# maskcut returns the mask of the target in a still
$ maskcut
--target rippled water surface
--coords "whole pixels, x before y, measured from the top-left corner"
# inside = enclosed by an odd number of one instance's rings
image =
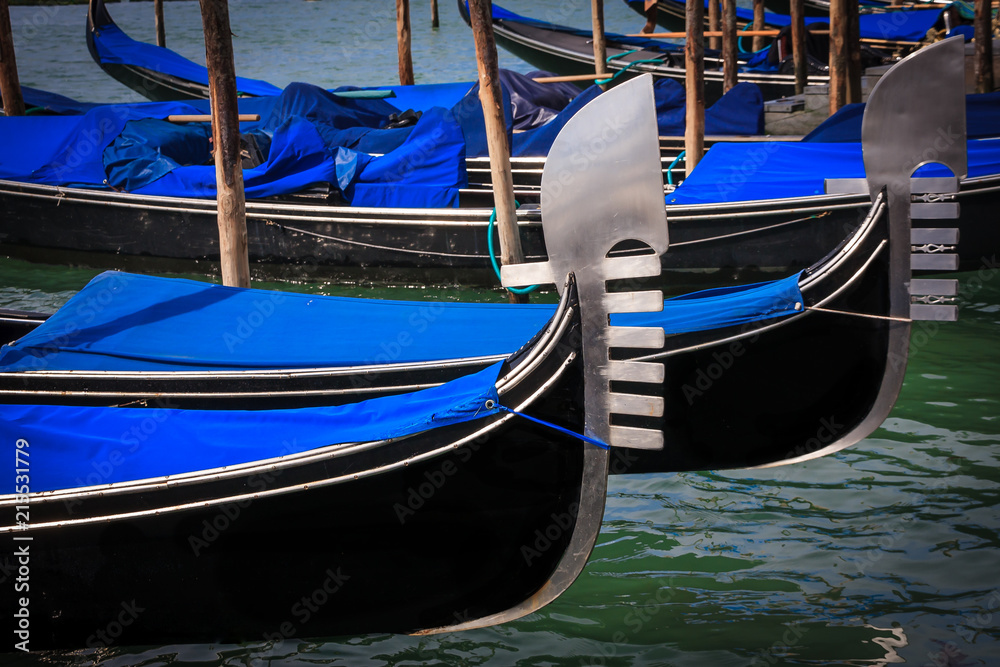
[[[377,635],[321,641],[233,646],[171,646],[0,657],[0,664],[151,665],[710,665],[1000,665],[1000,316],[1000,278],[991,259],[979,273],[964,273],[960,322],[915,328],[912,359],[898,404],[882,429],[846,452],[805,464],[759,471],[612,478],[605,521],[598,546],[582,576],[561,598],[541,611],[501,627],[429,638]],[[388,0],[230,0],[239,73],[280,84],[300,79],[323,85],[393,83],[396,75],[393,3]],[[136,95],[108,78],[91,62],[83,40],[85,7],[11,8],[22,82],[89,101],[134,100]],[[428,2],[413,3],[414,68],[419,82],[470,80],[475,76],[471,36],[451,2],[441,0],[441,29],[430,30]],[[0,306],[52,311],[98,271],[0,259]],[[204,58],[197,2],[167,2],[167,45],[194,59]],[[376,290],[309,282],[283,287],[313,292],[402,298],[499,299],[497,292],[402,288]],[[586,28],[590,2],[508,0],[510,9]],[[121,26],[138,39],[152,39],[152,3],[129,3],[109,7]],[[608,0],[609,30],[634,30],[643,22],[620,3]],[[522,71],[533,69],[502,52],[501,65]]]

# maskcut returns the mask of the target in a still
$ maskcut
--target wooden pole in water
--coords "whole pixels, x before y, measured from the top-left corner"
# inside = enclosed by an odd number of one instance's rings
[[[479,94],[484,113],[497,223],[501,249],[501,261],[503,265],[523,263],[525,259],[521,246],[516,217],[516,204],[514,199],[509,147],[499,78],[498,59],[492,24],[492,4],[490,0],[468,0],[468,7],[475,43],[480,89]],[[512,303],[527,303],[527,295],[519,295],[509,292],[509,298]]]
[[[830,23],[829,84],[829,114],[834,114],[846,103],[847,91],[847,65],[848,61],[847,46],[847,4],[853,0],[830,0]]]
[[[2,96],[4,113],[8,116],[24,115],[25,109],[17,71],[12,31],[7,0],[0,0],[0,96]]]
[[[603,0],[592,0],[593,45],[595,60],[595,73],[603,74],[608,72],[606,59],[607,55],[606,50],[605,24],[604,17],[604,7]],[[606,89],[606,85],[601,87]]]
[[[861,78],[863,73],[862,69],[859,17],[859,1],[846,2],[847,12],[847,77],[845,94],[847,103],[862,103],[861,90]]]
[[[396,0],[398,66],[400,85],[414,85],[414,79],[411,50],[411,38],[409,0]]]
[[[986,93],[993,92],[994,84],[992,37],[991,4],[990,0],[975,0],[974,25],[975,59],[974,67],[976,82],[976,93]]]
[[[156,42],[157,46],[164,47],[166,46],[165,34],[165,28],[163,8],[163,0],[154,0],[155,29],[156,35]]]
[[[439,28],[439,17],[438,4],[437,0],[431,0],[431,24],[432,28]]]
[[[714,32],[720,31],[720,0],[708,0],[708,15],[709,31]],[[711,37],[709,41],[709,48],[715,50],[721,50],[721,40],[717,37]]]
[[[704,148],[705,103],[704,90],[704,7],[702,0],[686,0],[686,39],[684,48],[685,56],[686,114],[685,143],[685,161],[686,173],[690,174],[703,156]]]
[[[806,85],[808,73],[807,66],[806,31],[804,19],[804,0],[791,0],[790,5],[791,33],[792,48],[795,77],[795,94],[802,94]]]
[[[754,16],[751,30],[758,31],[764,30],[765,20],[765,9],[764,0],[753,0],[753,12]],[[759,35],[754,37],[751,49],[755,52],[765,48],[765,42],[764,37]]]
[[[723,35],[722,40],[723,60],[724,64],[723,83],[724,92],[727,92],[737,84],[738,80],[737,43],[736,0],[722,0],[722,29]]]
[[[225,285],[243,287],[250,286],[244,188],[239,137],[237,92],[231,33],[227,0],[200,0],[204,28],[212,121],[212,134],[216,170],[218,213],[222,277]]]

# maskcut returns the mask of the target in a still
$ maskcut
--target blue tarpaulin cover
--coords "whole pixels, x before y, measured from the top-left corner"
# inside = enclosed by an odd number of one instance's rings
[[[162,278],[107,271],[97,277],[36,330],[0,350],[0,371],[51,370],[213,370],[329,367],[426,361],[511,354],[529,341],[552,316],[555,306],[542,304],[517,305],[395,301],[343,298],[228,287],[187,280]],[[668,334],[723,327],[794,313],[794,301],[800,301],[797,275],[771,283],[703,292],[664,301],[664,311],[647,315],[619,314],[612,317],[613,325],[661,326]]]
[[[762,142],[758,143],[716,143],[683,183],[665,197],[668,205],[704,204],[813,196],[825,193],[825,179],[840,178],[861,178],[865,176],[861,145],[857,143],[815,143]],[[1000,173],[1000,138],[968,141],[968,177],[972,178]],[[925,165],[915,173],[919,176],[945,176],[951,173],[941,165]]]
[[[859,19],[860,37],[865,38],[912,41],[919,41],[924,38],[928,29],[933,26],[946,8],[934,7],[891,11],[882,13],[860,14]],[[765,24],[772,26],[784,27],[791,24],[791,18],[787,15],[765,12]],[[753,10],[742,7],[736,7],[737,20],[744,22],[753,22]],[[805,23],[828,23],[828,17],[805,17]],[[670,0],[683,6],[686,0]],[[630,2],[630,4],[643,4]],[[708,6],[708,0],[704,3]]]
[[[864,103],[847,104],[831,116],[801,140],[805,142],[831,143],[846,142],[860,142],[863,115],[865,107]],[[972,94],[966,96],[967,139],[991,138],[1000,135],[1000,92]]]
[[[244,170],[245,192],[250,199],[294,193],[319,182],[338,185],[350,203],[359,206],[426,207],[457,207],[459,189],[467,184],[463,127],[452,111],[437,107],[427,110],[413,128],[376,130],[396,109],[382,100],[342,98],[308,84],[292,84],[277,97],[257,99],[250,105],[263,115],[259,122],[241,124],[242,133],[257,135],[270,149],[264,164]],[[171,125],[161,119],[171,114],[201,113],[197,106],[184,103],[153,103],[149,104],[97,106],[82,116],[58,118],[5,118],[0,125],[0,177],[43,184],[69,186],[111,187],[142,194],[195,197],[215,197],[215,173],[208,147],[206,127],[197,124]]]
[[[500,361],[486,369],[433,388],[395,396],[382,397],[344,406],[255,411],[53,406],[49,405],[0,405],[0,438],[7,442],[28,441],[31,466],[31,489],[32,493],[146,479],[248,463],[313,450],[327,445],[397,438],[498,413],[496,383],[501,367]],[[0,487],[0,494],[17,493],[13,474]]]

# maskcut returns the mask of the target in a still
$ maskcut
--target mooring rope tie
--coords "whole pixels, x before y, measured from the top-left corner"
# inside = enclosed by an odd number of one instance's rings
[[[609,450],[609,446],[597,439],[578,433],[557,425],[509,408],[497,402],[496,406],[500,411],[515,415],[523,418],[543,426],[548,427],[566,435],[576,438],[605,450]],[[487,408],[492,408],[491,401],[487,401]]]
[[[500,267],[496,259],[493,240],[493,229],[495,225],[497,213],[496,208],[494,208],[489,219],[487,231],[488,252],[492,266],[496,275],[497,279],[502,281]],[[539,285],[532,285],[524,288],[505,287],[506,290],[515,294],[527,294],[538,289]],[[520,208],[520,203],[515,200],[515,208]]]
[[[654,59],[641,59],[628,62],[626,66],[607,79],[595,80],[595,85],[604,85],[612,82],[629,70],[633,65],[640,64],[664,64],[664,60],[659,58]],[[605,63],[610,64],[612,60],[620,59],[624,57],[643,50],[642,48],[637,48],[623,53],[616,56],[608,56]],[[664,53],[663,55],[670,59],[670,53]]]
[[[856,312],[831,309],[815,306],[806,306],[806,309],[821,312],[865,318],[870,319],[892,321],[907,323],[912,323],[913,319],[892,316],[888,316]]]

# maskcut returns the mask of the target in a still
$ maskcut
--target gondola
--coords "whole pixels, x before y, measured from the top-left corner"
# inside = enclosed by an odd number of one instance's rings
[[[558,597],[582,571],[600,529],[608,474],[771,465],[809,459],[851,445],[880,425],[901,387],[912,319],[953,316],[953,306],[911,304],[911,293],[939,293],[945,285],[910,280],[909,196],[909,175],[892,155],[926,127],[961,122],[961,101],[929,111],[925,123],[887,123],[898,108],[899,93],[937,65],[932,57],[958,45],[944,43],[905,62],[874,91],[864,137],[880,146],[867,155],[873,206],[862,227],[810,270],[773,284],[682,299],[680,316],[657,292],[639,289],[660,271],[654,253],[608,258],[608,251],[628,241],[658,253],[667,251],[649,79],[630,82],[594,102],[568,124],[554,146],[543,179],[549,260],[505,267],[505,283],[550,279],[560,286],[561,300],[547,325],[506,359],[421,391],[385,394],[358,404],[348,396],[294,408],[250,401],[242,406],[154,407],[114,400],[91,406],[37,394],[38,404],[0,404],[0,428],[14,449],[17,472],[0,497],[6,520],[0,528],[30,564],[31,599],[4,588],[4,607],[16,620],[15,647],[27,650],[61,647],[270,640],[390,631],[428,633],[481,627],[520,618]],[[77,332],[123,333],[142,320],[170,325],[171,314],[207,305],[182,294],[123,316],[111,309],[115,291],[69,306],[48,321],[71,343]],[[610,113],[634,130],[620,146],[630,168],[609,173],[573,158]],[[738,359],[693,401],[686,387],[726,354]],[[964,152],[958,144],[938,157],[958,174],[964,172]],[[749,420],[742,411],[761,409],[760,368],[777,395]],[[380,335],[362,318],[340,323],[366,339]],[[954,80],[940,78],[937,98],[960,100]],[[625,183],[629,193],[607,198],[594,183]],[[266,294],[224,289],[209,302]],[[664,334],[671,311],[684,328]],[[202,340],[222,334],[226,325],[198,332]],[[458,340],[453,331],[438,338],[438,349]],[[552,188],[569,170],[571,187]],[[352,369],[363,382],[368,368]]]
[[[905,42],[912,44],[923,42],[929,29],[949,31],[958,24],[962,18],[957,7],[951,14],[951,6],[946,4],[919,3],[903,6],[889,6],[891,3],[861,2],[860,36],[886,43],[895,42],[894,46],[903,47]],[[658,0],[656,24],[670,31],[685,31],[685,2],[681,0]],[[780,29],[790,25],[790,5],[786,0],[781,2],[769,2],[764,18],[765,28]],[[829,2],[825,0],[805,0],[804,5],[806,23],[828,23],[830,14]],[[741,31],[753,22],[753,9],[737,7],[737,26]],[[625,4],[637,13],[645,17],[644,0],[624,0]],[[878,17],[889,12],[901,12],[895,20],[883,20]],[[750,50],[748,41],[745,49]],[[706,11],[706,30],[708,20]]]
[[[591,31],[559,25],[518,15],[494,3],[492,7],[494,33],[497,44],[514,55],[539,68],[567,75],[593,73],[595,69]],[[658,78],[671,78],[683,83],[685,75],[683,45],[646,38],[607,33],[607,70],[613,75],[626,70],[630,75],[649,73]],[[765,99],[776,99],[793,95],[795,91],[794,74],[747,68],[748,54],[740,54],[740,80],[757,84]],[[705,50],[705,104],[712,104],[723,95],[722,57],[720,52]],[[808,85],[827,84],[830,77],[824,72],[816,71],[809,74]],[[459,12],[468,24],[469,16],[465,0],[458,0]]]

